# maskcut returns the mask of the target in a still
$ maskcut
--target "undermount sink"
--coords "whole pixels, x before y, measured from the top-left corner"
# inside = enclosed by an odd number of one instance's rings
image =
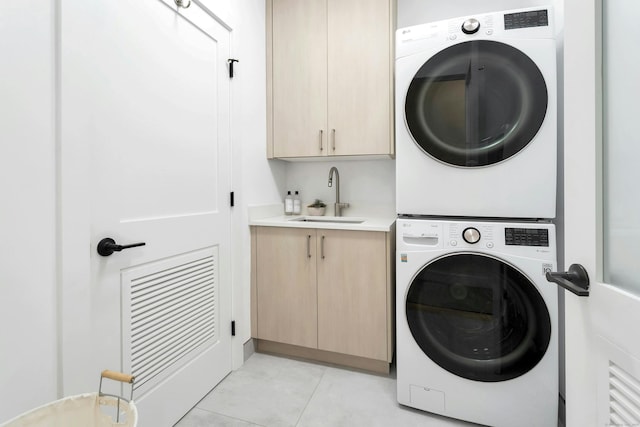
[[[361,224],[366,220],[360,218],[338,217],[327,217],[305,216],[291,219],[288,221],[299,222],[307,222],[324,223]]]

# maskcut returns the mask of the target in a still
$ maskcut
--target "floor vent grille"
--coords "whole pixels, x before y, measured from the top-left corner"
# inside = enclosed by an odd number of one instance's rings
[[[609,364],[609,401],[610,423],[614,426],[623,426],[640,425],[640,381],[611,361]]]

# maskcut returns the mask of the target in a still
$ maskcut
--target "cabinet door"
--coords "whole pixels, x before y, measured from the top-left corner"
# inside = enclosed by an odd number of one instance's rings
[[[392,154],[393,140],[391,122],[392,118],[391,29],[391,5],[389,0],[328,0],[328,110],[329,154],[341,155]]]
[[[318,236],[318,349],[381,360],[387,360],[387,280],[386,244],[385,233],[378,232],[345,231],[337,230],[317,230]]]
[[[324,155],[327,151],[327,33],[326,0],[272,0],[272,38],[271,42],[272,60],[272,88],[273,152],[274,157],[303,157]]]
[[[261,339],[313,348],[317,348],[317,303],[316,280],[316,230],[305,229],[270,227],[258,227],[256,233],[257,330],[257,337]]]

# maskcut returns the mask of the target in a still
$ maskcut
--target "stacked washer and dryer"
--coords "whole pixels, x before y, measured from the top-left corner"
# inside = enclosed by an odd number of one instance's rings
[[[556,56],[552,10],[546,6],[463,17],[399,29],[396,40],[396,150],[397,238],[397,396],[401,404],[450,417],[493,426],[556,426],[558,397],[558,307],[556,287],[546,281],[545,272],[556,270],[556,240],[555,231],[557,143]]]

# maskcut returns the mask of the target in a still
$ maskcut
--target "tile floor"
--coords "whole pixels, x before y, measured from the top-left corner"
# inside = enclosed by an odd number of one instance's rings
[[[370,374],[263,354],[254,353],[240,369],[231,373],[174,427],[202,427],[206,426],[235,427],[275,426],[280,427],[434,427],[467,427],[475,425],[426,413],[399,405],[396,400],[396,383],[394,378]]]

